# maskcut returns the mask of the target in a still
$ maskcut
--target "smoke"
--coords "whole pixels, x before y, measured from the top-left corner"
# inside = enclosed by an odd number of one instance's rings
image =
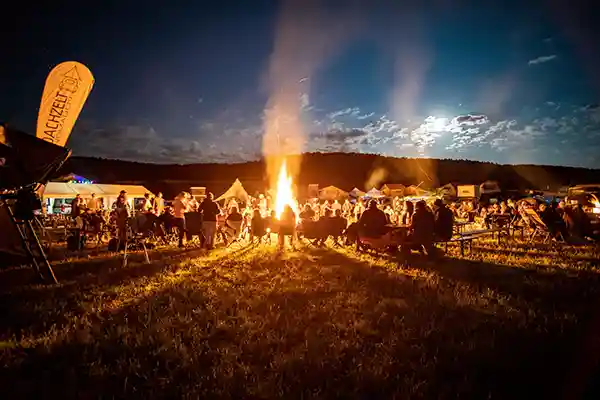
[[[386,30],[390,33],[390,37],[394,39],[393,43],[387,43],[389,51],[393,52],[395,62],[394,67],[394,84],[390,96],[390,113],[400,125],[411,124],[415,121],[421,119],[418,115],[418,106],[425,87],[427,73],[433,64],[433,52],[428,43],[423,15],[429,11],[424,2],[414,1],[396,2],[397,12],[389,14],[395,16],[385,26]],[[420,163],[420,172],[426,175],[435,174],[434,168],[426,159]],[[426,156],[425,147],[416,143],[420,156]],[[439,3],[432,1],[434,6]],[[413,141],[417,139],[413,136]]]
[[[264,114],[264,124],[263,151],[267,164],[267,173],[272,187],[274,187],[280,166],[286,155],[301,154],[308,138],[302,122],[304,115],[309,109],[311,79],[325,61],[338,51],[351,32],[355,31],[357,24],[355,9],[352,4],[341,9],[327,9],[320,0],[284,0],[276,27],[274,48],[270,58],[268,73],[268,85],[269,97]],[[297,176],[300,165],[300,156],[289,160],[287,166],[292,176]]]
[[[381,167],[377,167],[372,170],[368,178],[365,183],[365,190],[369,190],[373,188],[378,188],[384,183],[388,176],[388,172],[385,168]]]

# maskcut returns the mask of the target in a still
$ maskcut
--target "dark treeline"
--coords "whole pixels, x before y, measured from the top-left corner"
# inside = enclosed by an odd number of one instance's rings
[[[314,182],[322,187],[332,185],[348,190],[357,187],[364,190],[374,186],[378,187],[385,183],[420,184],[426,188],[435,188],[447,183],[460,184],[478,184],[486,180],[497,180],[503,189],[548,189],[555,190],[562,186],[587,183],[597,183],[600,179],[600,170],[569,167],[529,165],[503,165],[465,160],[396,158],[365,154],[331,153],[312,153],[302,155],[300,173],[297,182],[300,188]],[[161,190],[167,194],[193,186],[204,186],[218,194],[238,177],[250,192],[264,190],[267,182],[264,161],[235,164],[202,164],[176,165],[152,164],[95,158],[71,157],[62,168],[60,174],[74,173],[102,183],[134,183],[143,184],[151,190]]]

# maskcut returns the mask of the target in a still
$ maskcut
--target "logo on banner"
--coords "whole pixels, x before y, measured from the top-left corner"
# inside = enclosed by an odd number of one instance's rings
[[[52,102],[47,118],[45,126],[43,139],[54,144],[61,135],[65,120],[68,116],[71,103],[74,94],[76,94],[81,84],[81,80],[77,71],[77,66],[75,66],[64,74],[59,84],[58,89]]]
[[[41,139],[60,146],[65,145],[94,84],[94,78],[90,70],[83,64],[72,61],[66,61],[54,67],[47,77],[39,110],[36,136]]]

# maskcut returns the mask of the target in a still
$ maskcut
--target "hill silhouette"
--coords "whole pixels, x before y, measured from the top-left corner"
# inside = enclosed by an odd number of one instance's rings
[[[465,160],[396,158],[370,154],[338,153],[310,153],[287,157],[291,159],[301,157],[299,175],[295,181],[301,190],[309,184],[318,184],[322,187],[333,185],[349,191],[354,187],[367,190],[374,186],[378,187],[385,183],[420,184],[426,188],[435,188],[447,183],[460,184],[479,184],[487,180],[498,181],[503,189],[521,190],[526,189],[555,190],[563,186],[587,183],[597,183],[600,179],[600,170],[571,167],[531,165],[505,165]],[[217,164],[213,163],[180,165],[152,164],[118,160],[82,157],[71,157],[58,172],[62,175],[74,173],[102,183],[141,183],[153,191],[163,191],[168,198],[181,190],[186,190],[191,186],[204,186],[218,194],[224,190],[238,177],[250,193],[263,190],[268,186],[264,160],[235,164]]]

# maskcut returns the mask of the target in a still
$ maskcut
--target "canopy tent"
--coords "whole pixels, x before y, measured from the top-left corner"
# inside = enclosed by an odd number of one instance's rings
[[[36,137],[0,124],[0,190],[10,190],[38,183],[45,183],[48,179],[62,164],[70,156],[70,150],[50,143]]]
[[[355,187],[355,188],[350,191],[349,194],[351,196],[356,198],[363,197],[366,195],[366,192],[362,191]]]
[[[236,179],[228,190],[223,194],[216,199],[216,201],[227,200],[233,198],[238,199],[243,201],[247,201],[249,197],[248,193],[247,193],[239,179]]]
[[[47,182],[49,176],[55,174],[62,164],[70,155],[70,150],[58,146],[36,137],[0,124],[0,192],[15,190],[26,186],[33,188],[35,184]],[[45,252],[38,248],[34,257],[28,257],[31,253],[30,241],[23,242],[7,207],[13,207],[13,212],[19,214],[19,207],[7,204],[12,200],[1,199],[0,204],[0,263],[4,266],[25,264],[39,262],[41,257],[37,257]],[[34,237],[35,233],[29,224],[21,224],[29,238]],[[22,194],[27,192],[21,191],[17,198],[23,198]],[[49,264],[45,261],[50,270]]]
[[[341,198],[348,197],[348,192],[345,192],[345,191],[334,186],[329,186],[324,188],[319,191],[319,198],[323,200],[333,200]]]
[[[70,199],[79,194],[83,197],[91,196],[92,193],[95,193],[97,197],[117,197],[124,189],[127,193],[128,197],[135,198],[142,197],[150,191],[143,186],[129,185],[93,184],[81,184],[62,182],[49,182],[45,187],[42,195],[44,198],[65,199]]]
[[[365,197],[373,198],[375,199],[385,197],[380,191],[375,188],[370,189],[365,195]]]

